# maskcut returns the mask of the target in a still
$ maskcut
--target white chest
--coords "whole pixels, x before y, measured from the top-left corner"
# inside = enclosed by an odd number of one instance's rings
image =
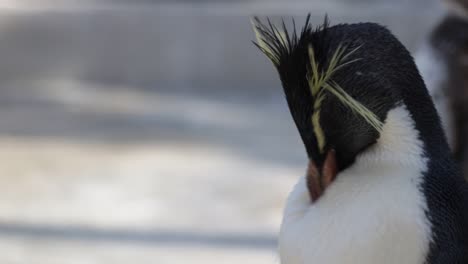
[[[424,216],[424,202],[417,195],[417,188],[409,178],[405,185],[397,179],[398,175],[379,186],[363,185],[359,182],[349,182],[356,180],[350,175],[341,175],[339,179],[329,188],[324,196],[315,205],[306,204],[302,207],[287,208],[280,235],[280,255],[282,264],[308,264],[312,263],[331,264],[357,263],[362,264],[390,263],[399,264],[422,264],[427,253],[429,241],[429,229]],[[308,200],[306,188],[298,185],[295,189],[303,189]],[[348,192],[340,193],[342,188],[346,188]],[[353,191],[348,190],[353,184]],[[393,175],[386,175],[387,179]],[[290,199],[299,198],[294,196]]]
[[[279,240],[279,251],[282,264],[424,264],[430,240],[430,224],[425,216],[426,202],[419,189],[422,174],[427,163],[419,156],[422,151],[420,143],[415,140],[406,141],[397,135],[412,126],[392,127],[391,136],[396,134],[397,138],[382,136],[383,143],[357,159],[352,167],[340,173],[336,179],[315,204],[311,204],[304,177],[300,180],[290,195],[285,210]],[[404,109],[391,114],[405,114]],[[402,151],[399,155],[394,155],[398,148]]]

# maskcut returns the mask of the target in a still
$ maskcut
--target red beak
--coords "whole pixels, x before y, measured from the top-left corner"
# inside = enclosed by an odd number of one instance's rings
[[[337,172],[337,167],[335,151],[333,149],[327,152],[325,161],[323,164],[322,168],[319,169],[312,160],[309,163],[307,173],[307,185],[312,201],[315,202],[323,194],[325,190],[334,180],[336,176]]]

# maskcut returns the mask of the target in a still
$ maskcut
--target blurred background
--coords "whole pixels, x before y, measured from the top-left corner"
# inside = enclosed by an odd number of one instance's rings
[[[432,27],[445,12],[437,0],[192,0],[0,0],[0,208],[0,263],[10,264],[167,263],[279,263],[275,252],[277,232],[286,195],[305,168],[305,153],[288,111],[276,73],[268,61],[251,43],[254,37],[248,18],[254,14],[288,18],[294,16],[300,25],[309,11],[314,23],[320,23],[327,12],[333,23],[371,21],[385,24],[414,52]]]

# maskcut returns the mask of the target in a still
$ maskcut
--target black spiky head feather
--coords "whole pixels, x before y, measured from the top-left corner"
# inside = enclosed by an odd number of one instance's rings
[[[275,26],[268,18],[265,24],[255,16],[253,24],[257,39],[256,45],[271,61],[278,71],[290,111],[306,148],[309,158],[319,165],[324,159],[324,153],[331,149],[335,149],[339,169],[343,169],[350,165],[361,151],[376,142],[380,135],[383,123],[389,110],[403,100],[403,95],[397,84],[402,75],[396,72],[408,67],[414,72],[414,64],[408,52],[394,36],[385,28],[373,23],[343,24],[330,27],[328,17],[320,26],[312,28],[309,14],[301,31],[297,32],[294,20],[292,20],[293,31],[289,32],[284,22],[281,27]],[[400,62],[397,58],[404,58]]]

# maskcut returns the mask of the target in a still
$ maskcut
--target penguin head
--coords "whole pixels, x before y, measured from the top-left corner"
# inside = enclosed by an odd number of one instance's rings
[[[290,34],[284,24],[279,29],[270,22],[263,23],[256,17],[254,21],[254,28],[257,35],[256,45],[273,63],[279,74],[289,108],[306,149],[309,160],[309,167],[307,173],[308,188],[313,201],[318,198],[339,172],[351,166],[355,161],[358,155],[377,142],[382,132],[382,128],[388,112],[404,102],[406,84],[416,83],[429,103],[432,104],[411,56],[399,41],[385,28],[374,23],[343,24],[330,27],[327,17],[322,25],[314,29],[309,23],[310,15],[300,33],[295,28]]]

